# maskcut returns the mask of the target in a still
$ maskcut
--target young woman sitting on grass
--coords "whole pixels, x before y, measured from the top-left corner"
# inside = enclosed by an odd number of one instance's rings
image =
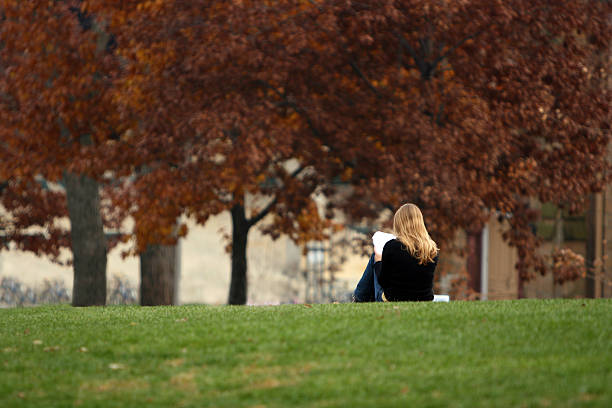
[[[434,273],[438,259],[438,248],[427,232],[421,211],[416,205],[410,203],[402,205],[396,212],[393,221],[394,238],[385,243],[381,254],[375,249],[361,278],[353,294],[355,302],[390,301],[430,301],[434,300],[433,287]]]

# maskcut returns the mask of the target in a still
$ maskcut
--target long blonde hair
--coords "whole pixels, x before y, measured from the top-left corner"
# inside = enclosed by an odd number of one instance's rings
[[[425,226],[422,214],[419,208],[415,205],[411,203],[403,204],[396,212],[393,221],[393,226],[394,234],[397,238],[406,248],[411,255],[418,259],[420,264],[425,264],[433,262],[439,250],[436,244],[429,235]]]

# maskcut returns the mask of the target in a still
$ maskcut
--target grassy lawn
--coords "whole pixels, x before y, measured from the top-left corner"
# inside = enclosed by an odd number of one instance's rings
[[[480,302],[298,305],[259,307],[212,307],[208,306],[72,308],[68,306],[56,306],[0,310],[0,407],[254,407],[612,407],[612,300],[523,300],[519,301]]]

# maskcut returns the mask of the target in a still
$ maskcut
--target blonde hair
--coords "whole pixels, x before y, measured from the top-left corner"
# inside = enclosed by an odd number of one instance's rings
[[[401,206],[396,212],[393,219],[393,226],[394,234],[397,238],[406,248],[411,255],[418,259],[420,264],[425,264],[433,262],[439,251],[436,244],[429,235],[425,226],[422,214],[419,208],[415,204],[408,203]]]

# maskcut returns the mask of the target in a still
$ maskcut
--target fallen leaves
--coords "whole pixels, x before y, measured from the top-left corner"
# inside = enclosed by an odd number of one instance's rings
[[[184,358],[176,358],[178,359],[166,360],[164,364],[169,366],[172,367],[178,367],[184,364],[185,360]]]
[[[112,378],[107,380],[101,381],[87,382],[80,385],[80,390],[91,392],[122,392],[146,389],[150,388],[150,384],[146,381],[140,378],[130,378],[124,379]]]
[[[579,400],[582,401],[591,401],[598,398],[598,396],[594,394],[588,393],[581,393],[579,397]]]
[[[277,388],[284,384],[279,380],[275,378],[268,378],[261,381],[255,383],[251,385],[252,390],[253,389],[266,389]]]
[[[197,388],[195,380],[195,371],[191,370],[192,371],[182,372],[177,374],[170,378],[170,384],[176,388],[184,391],[195,392]]]
[[[120,370],[125,369],[125,365],[124,365],[120,363],[110,363],[108,366],[109,369],[114,370]]]

